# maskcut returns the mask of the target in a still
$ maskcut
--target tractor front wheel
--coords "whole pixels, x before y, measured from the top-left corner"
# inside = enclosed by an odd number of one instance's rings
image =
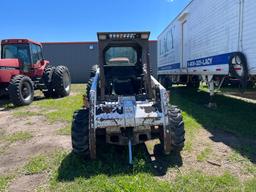
[[[16,106],[20,106],[27,105],[31,104],[34,98],[34,92],[33,83],[31,79],[27,76],[21,75],[17,75],[13,77],[9,85],[8,90],[10,99],[12,103]]]
[[[72,126],[71,131],[71,135],[73,152],[79,156],[85,159],[87,159],[90,157],[89,138],[89,109],[81,109],[74,112]]]

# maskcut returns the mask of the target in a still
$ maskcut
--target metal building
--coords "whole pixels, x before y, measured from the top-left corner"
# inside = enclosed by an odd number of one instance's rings
[[[97,42],[47,42],[43,44],[44,55],[45,59],[49,60],[52,65],[65,65],[69,68],[71,75],[72,83],[84,83],[88,81],[90,73],[91,66],[98,63],[98,46]],[[150,41],[149,45],[150,59],[150,63],[153,71],[153,75],[157,76],[156,75],[157,71],[157,41]]]

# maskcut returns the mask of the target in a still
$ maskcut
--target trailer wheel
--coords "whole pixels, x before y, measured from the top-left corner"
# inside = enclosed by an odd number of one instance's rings
[[[52,82],[52,87],[54,91],[54,96],[59,97],[64,97],[69,95],[71,90],[71,80],[70,73],[67,67],[63,66],[57,66],[54,71],[53,73]]]
[[[86,159],[90,157],[89,140],[89,109],[81,109],[74,112],[72,124],[71,133],[72,144],[73,152],[79,156]]]
[[[54,92],[52,86],[52,78],[55,67],[49,66],[47,66],[47,69],[46,67],[42,78],[43,82],[45,85],[47,89],[48,90],[44,90],[42,91],[45,97],[48,98],[53,96]]]
[[[31,104],[34,98],[34,92],[33,83],[31,79],[27,76],[21,75],[17,75],[13,77],[8,88],[9,96],[12,103],[16,106],[20,106],[27,105]]]
[[[177,152],[179,152],[183,150],[185,139],[185,132],[183,118],[181,112],[182,111],[175,106],[171,106],[168,111],[169,125],[169,129],[171,137],[170,139],[171,139],[170,143],[171,147],[170,147],[172,151]]]

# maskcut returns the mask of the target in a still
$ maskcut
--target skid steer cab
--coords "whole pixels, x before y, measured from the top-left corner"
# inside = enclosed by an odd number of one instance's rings
[[[61,97],[68,96],[70,92],[71,86],[70,74],[68,68],[64,66],[56,66],[54,67],[49,65],[49,61],[46,61],[43,57],[42,48],[42,44],[26,39],[8,39],[1,41],[1,48],[0,71],[0,95],[9,95],[10,101],[16,106],[28,105],[33,101],[34,97],[34,90],[41,90],[46,97]]]
[[[180,110],[175,106],[169,106],[169,94],[166,90],[151,74],[150,70],[148,41],[150,32],[113,32],[111,33],[98,33],[99,51],[99,64],[92,67],[91,74],[91,78],[87,85],[87,95],[84,99],[84,107],[74,113],[72,128],[72,141],[73,151],[80,156],[87,158],[96,159],[96,140],[103,137],[107,143],[117,145],[127,145],[129,149],[129,163],[132,164],[132,146],[142,143],[149,140],[158,138],[161,143],[162,149],[165,154],[169,154],[172,150],[181,151],[184,145],[184,125]]]

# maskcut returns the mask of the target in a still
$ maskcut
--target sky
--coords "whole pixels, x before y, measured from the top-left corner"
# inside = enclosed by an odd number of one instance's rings
[[[164,29],[180,12],[191,0],[1,0],[0,7],[1,20],[0,21],[0,39],[13,38],[27,38],[41,42],[56,42],[91,41],[96,41],[96,32],[131,31],[150,31],[151,35],[150,39],[155,40]]]

